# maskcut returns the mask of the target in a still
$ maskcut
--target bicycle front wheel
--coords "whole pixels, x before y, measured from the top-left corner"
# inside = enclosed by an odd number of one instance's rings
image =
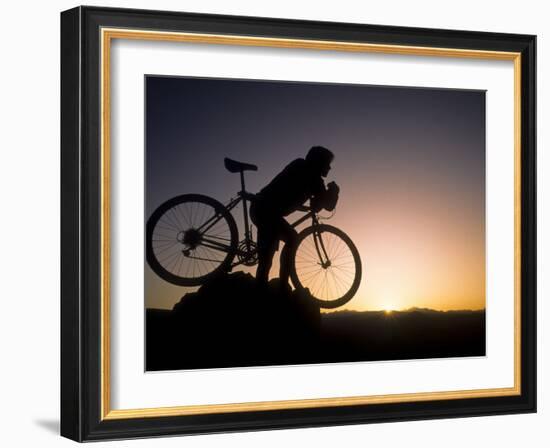
[[[238,231],[234,218],[221,203],[207,196],[195,194],[186,194],[171,199],[159,206],[149,218],[146,228],[146,259],[155,273],[168,282],[181,286],[198,286],[219,273],[230,271],[232,261],[236,253],[238,241]]]
[[[313,300],[323,308],[336,308],[342,306],[354,297],[361,281],[362,271],[361,262],[358,250],[350,238],[338,228],[325,224],[308,227],[298,235],[297,244],[291,254],[291,278],[295,287],[299,289],[307,289]]]

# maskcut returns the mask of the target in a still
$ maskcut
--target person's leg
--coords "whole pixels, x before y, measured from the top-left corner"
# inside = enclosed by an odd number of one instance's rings
[[[281,283],[285,285],[289,285],[289,281],[291,265],[292,260],[289,259],[290,249],[294,247],[297,241],[297,233],[295,229],[282,217],[280,222],[278,227],[279,227],[281,231],[281,239],[285,242],[285,246],[281,252],[280,263],[280,270],[279,275]]]
[[[257,239],[258,261],[258,266],[256,272],[256,281],[262,286],[266,286],[268,282],[270,269],[271,269],[273,257],[277,248],[277,239],[276,234],[273,229],[271,219],[264,214],[260,213],[261,209],[260,207],[251,207],[251,218],[257,228]]]
[[[269,233],[265,225],[269,225],[262,213],[263,208],[259,201],[253,201],[250,206],[249,213],[252,222],[257,228],[257,239],[256,237],[258,256],[258,264],[256,272],[256,279],[258,283],[263,286],[267,285],[269,273],[271,267],[273,255],[270,255],[269,238]]]
[[[272,264],[273,257],[275,253],[276,249],[276,244],[274,244],[268,239],[270,238],[261,239],[262,232],[258,231],[258,266],[256,272],[256,279],[258,283],[262,286],[266,286],[268,282],[269,274]]]

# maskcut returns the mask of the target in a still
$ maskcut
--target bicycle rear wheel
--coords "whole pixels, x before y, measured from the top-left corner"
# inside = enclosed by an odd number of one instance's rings
[[[186,194],[171,199],[159,206],[149,218],[146,228],[146,259],[155,273],[168,282],[181,286],[198,286],[219,273],[229,271],[237,249],[238,239],[238,231],[234,218],[221,203],[207,196],[195,194]]]
[[[350,238],[338,228],[325,224],[308,227],[299,233],[295,249],[290,253],[291,261],[291,278],[295,288],[308,290],[313,300],[323,308],[336,308],[343,305],[353,298],[358,289],[361,280],[362,272],[361,262],[358,250]]]

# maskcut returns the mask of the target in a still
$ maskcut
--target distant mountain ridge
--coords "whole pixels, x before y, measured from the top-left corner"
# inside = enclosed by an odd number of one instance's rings
[[[410,307],[410,308],[398,310],[390,309],[392,310],[351,310],[347,309],[341,310],[337,310],[329,312],[324,313],[324,315],[338,314],[347,313],[353,314],[360,313],[375,313],[386,314],[409,313],[455,313],[484,313],[485,309],[472,310],[470,309],[442,310],[438,310],[429,308],[421,307]]]

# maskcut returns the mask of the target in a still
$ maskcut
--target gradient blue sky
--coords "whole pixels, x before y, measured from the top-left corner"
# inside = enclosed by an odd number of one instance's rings
[[[334,180],[341,186],[340,202],[330,223],[345,230],[359,247],[365,274],[358,294],[347,306],[351,309],[402,309],[417,305],[437,309],[485,308],[485,91],[310,83],[147,76],[146,81],[146,218],[165,200],[182,193],[203,193],[225,202],[239,190],[239,178],[224,169],[223,158],[228,157],[258,165],[260,171],[246,173],[247,189],[257,192],[294,158],[303,157],[312,145],[324,145],[336,154],[327,182]],[[171,308],[188,289],[171,285],[156,276],[146,264],[146,307]],[[234,214],[241,222],[238,209]]]

